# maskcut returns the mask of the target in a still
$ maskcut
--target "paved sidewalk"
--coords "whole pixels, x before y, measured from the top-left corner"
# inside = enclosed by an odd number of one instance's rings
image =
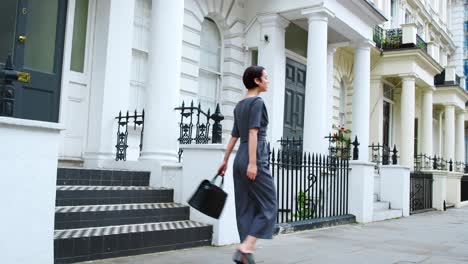
[[[273,240],[260,242],[257,249],[256,258],[257,263],[278,264],[325,264],[332,263],[381,264],[392,263],[405,264],[409,263],[440,264],[455,264],[468,263],[468,207],[460,209],[450,209],[445,212],[432,212],[414,215],[409,217],[362,225],[358,224],[348,225],[276,236]],[[106,264],[174,264],[231,263],[231,257],[235,246],[228,246],[224,247],[206,247],[130,257],[91,262],[87,263]]]

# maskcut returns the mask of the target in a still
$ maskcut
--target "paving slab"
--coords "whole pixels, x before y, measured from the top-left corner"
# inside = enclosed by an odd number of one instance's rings
[[[411,263],[434,264],[451,264],[468,263],[468,207],[457,209],[450,209],[444,212],[436,211],[413,215],[408,217],[366,224],[353,224],[287,234],[278,235],[272,240],[262,240],[258,242],[256,257],[257,263],[279,264],[338,264],[344,263],[359,264],[407,264]],[[204,247],[129,257],[87,262],[97,264],[173,264],[232,263],[231,258],[235,245],[220,247]]]

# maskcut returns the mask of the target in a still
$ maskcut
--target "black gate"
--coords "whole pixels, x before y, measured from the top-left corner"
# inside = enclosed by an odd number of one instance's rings
[[[461,201],[468,201],[468,176],[463,176],[461,180]]]
[[[276,181],[278,210],[277,223],[285,223],[327,217],[348,215],[348,184],[349,160],[335,155],[326,155],[305,153],[295,148],[272,149],[269,159],[272,174]],[[340,152],[349,154],[349,148]]]
[[[432,196],[433,174],[424,172],[416,170],[410,174],[410,213],[416,213],[432,209]]]

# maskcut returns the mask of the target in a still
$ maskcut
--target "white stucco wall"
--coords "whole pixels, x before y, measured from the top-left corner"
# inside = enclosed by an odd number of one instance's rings
[[[54,253],[54,225],[57,165],[59,145],[59,134],[63,126],[59,124],[17,119],[4,117],[0,117],[0,135],[4,138],[0,152],[0,166],[2,170],[2,189],[0,193],[0,206],[3,212],[0,221],[0,233],[2,237],[0,241],[0,251],[2,255],[2,263],[28,264],[32,263],[43,264],[53,263]]]

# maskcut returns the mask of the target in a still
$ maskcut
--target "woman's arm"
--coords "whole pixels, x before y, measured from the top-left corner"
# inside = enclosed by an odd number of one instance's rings
[[[256,128],[251,128],[253,129],[249,129],[248,151],[249,157],[249,162],[247,170],[247,177],[252,180],[256,180],[255,179],[257,175],[257,149],[258,129]]]
[[[231,138],[228,143],[224,159],[221,165],[218,170],[218,174],[224,176],[225,172],[226,171],[230,155],[231,154],[233,149],[237,142],[238,138],[239,137],[231,137]]]

